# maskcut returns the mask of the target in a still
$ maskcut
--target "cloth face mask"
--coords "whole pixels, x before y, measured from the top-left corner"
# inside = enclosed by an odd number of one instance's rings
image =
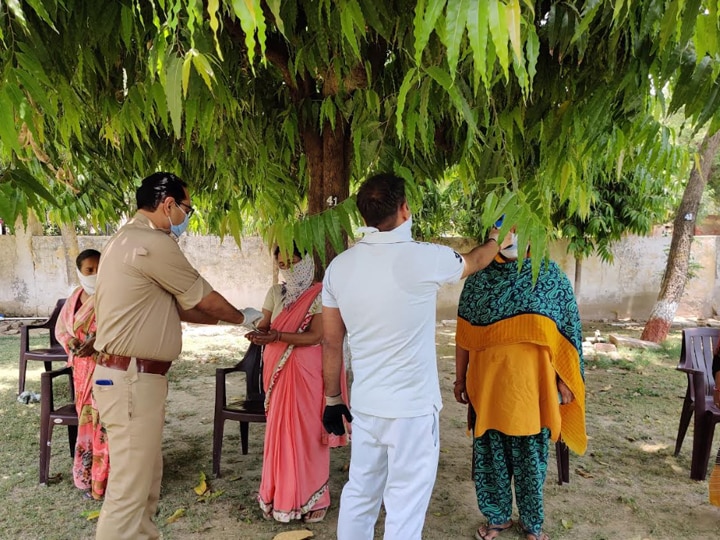
[[[279,271],[283,281],[283,305],[287,307],[300,297],[303,292],[308,289],[313,282],[315,269],[314,262],[312,255],[308,255],[299,262],[284,270]]]
[[[90,275],[86,275],[82,274],[79,270],[76,270],[79,281],[85,292],[89,295],[93,295],[95,291],[96,285],[97,274]]]
[[[517,235],[515,233],[511,233],[511,244],[499,251],[503,256],[508,259],[517,259],[518,257]]]

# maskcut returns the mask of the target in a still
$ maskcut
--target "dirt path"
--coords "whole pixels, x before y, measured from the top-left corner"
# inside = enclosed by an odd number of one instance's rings
[[[553,445],[546,484],[546,530],[553,539],[716,539],[720,537],[720,510],[707,504],[707,483],[690,481],[688,473],[692,436],[689,432],[679,459],[672,457],[680,400],[684,391],[684,380],[674,369],[674,359],[633,373],[603,363],[599,369],[589,358],[587,371],[589,448],[585,457],[571,455],[571,484],[558,485]],[[437,327],[439,374],[445,405],[441,413],[441,453],[438,475],[426,522],[424,538],[428,540],[472,538],[476,527],[484,521],[477,508],[470,472],[471,444],[465,429],[465,408],[455,402],[451,394],[454,377],[454,326]],[[199,524],[188,519],[164,528],[166,538],[269,539],[284,531],[304,528],[299,525],[283,525],[262,520],[253,498],[260,478],[262,426],[251,425],[250,453],[243,457],[237,448],[236,426],[228,422],[223,461],[224,477],[213,482],[214,488],[225,491]],[[173,490],[173,472],[182,476],[188,460],[211,442],[214,377],[206,375],[173,384],[169,400],[166,451],[166,485]],[[332,508],[324,523],[306,526],[319,538],[334,538],[338,495],[346,476],[349,451],[342,448],[332,453]],[[222,348],[222,337],[210,335],[196,340],[209,339]],[[523,538],[517,530],[503,534],[503,538]],[[382,523],[378,524],[376,538],[382,538]]]

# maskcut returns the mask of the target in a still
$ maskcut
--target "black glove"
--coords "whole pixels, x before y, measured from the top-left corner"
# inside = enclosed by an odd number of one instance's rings
[[[345,427],[343,421],[344,416],[347,422],[352,422],[352,417],[348,408],[344,403],[336,405],[327,405],[324,410],[323,417],[323,424],[326,431],[331,434],[342,436],[345,432]]]

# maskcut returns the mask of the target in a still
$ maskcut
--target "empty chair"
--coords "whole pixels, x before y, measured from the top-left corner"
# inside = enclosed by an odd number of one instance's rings
[[[712,374],[712,355],[695,358],[695,367],[692,371],[692,380],[694,396],[694,417],[693,450],[691,464],[691,478],[695,480],[704,480],[707,474],[713,439],[716,424],[720,422],[720,409],[714,404],[713,397],[714,380]]]
[[[674,454],[675,456],[679,455],[686,433],[695,409],[695,395],[693,381],[693,373],[697,368],[698,362],[711,368],[714,351],[720,338],[720,329],[707,327],[683,329],[680,358],[677,369],[687,374],[687,387],[682,407]]]
[[[78,418],[74,401],[56,408],[53,386],[53,382],[56,378],[64,375],[68,375],[70,396],[75,396],[71,367],[66,367],[58,370],[41,373],[40,440],[39,478],[40,484],[47,484],[49,477],[49,466],[50,462],[52,433],[54,427],[58,425],[64,425],[68,427],[68,439],[71,457],[74,457],[78,426]]]
[[[214,422],[213,439],[213,472],[216,477],[221,477],[220,464],[224,431],[224,424],[227,419],[240,422],[241,447],[243,455],[248,453],[249,422],[266,422],[264,406],[265,395],[263,391],[262,378],[262,347],[251,343],[244,357],[236,366],[228,368],[217,368],[216,373],[216,388]],[[228,375],[237,372],[245,372],[246,388],[246,399],[239,403],[228,404],[226,386]]]
[[[31,360],[44,362],[45,372],[52,371],[52,361],[62,361],[67,362],[68,358],[63,348],[58,342],[55,337],[55,325],[60,311],[64,304],[66,299],[63,298],[57,301],[56,305],[49,319],[41,324],[21,326],[21,333],[19,367],[19,371],[18,394],[21,394],[25,389],[27,362]],[[49,347],[30,349],[30,330],[45,329],[49,330]]]

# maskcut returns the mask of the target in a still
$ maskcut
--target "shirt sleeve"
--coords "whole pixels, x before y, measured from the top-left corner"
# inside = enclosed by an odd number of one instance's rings
[[[456,283],[461,279],[464,268],[464,259],[459,253],[449,247],[435,244],[429,244],[436,252],[432,254],[436,262],[434,281],[441,283]]]
[[[175,241],[168,237],[163,236],[147,248],[139,248],[137,260],[140,261],[142,271],[159,286],[174,296],[182,309],[187,310],[194,308],[203,298],[213,291],[212,287],[197,271],[189,262]]]
[[[275,284],[268,289],[262,308],[263,309],[273,313],[275,308]]]
[[[331,283],[331,279],[332,262],[326,270],[325,275],[323,280],[322,297],[322,305],[326,307],[334,308],[338,308],[338,304],[333,291]]]

